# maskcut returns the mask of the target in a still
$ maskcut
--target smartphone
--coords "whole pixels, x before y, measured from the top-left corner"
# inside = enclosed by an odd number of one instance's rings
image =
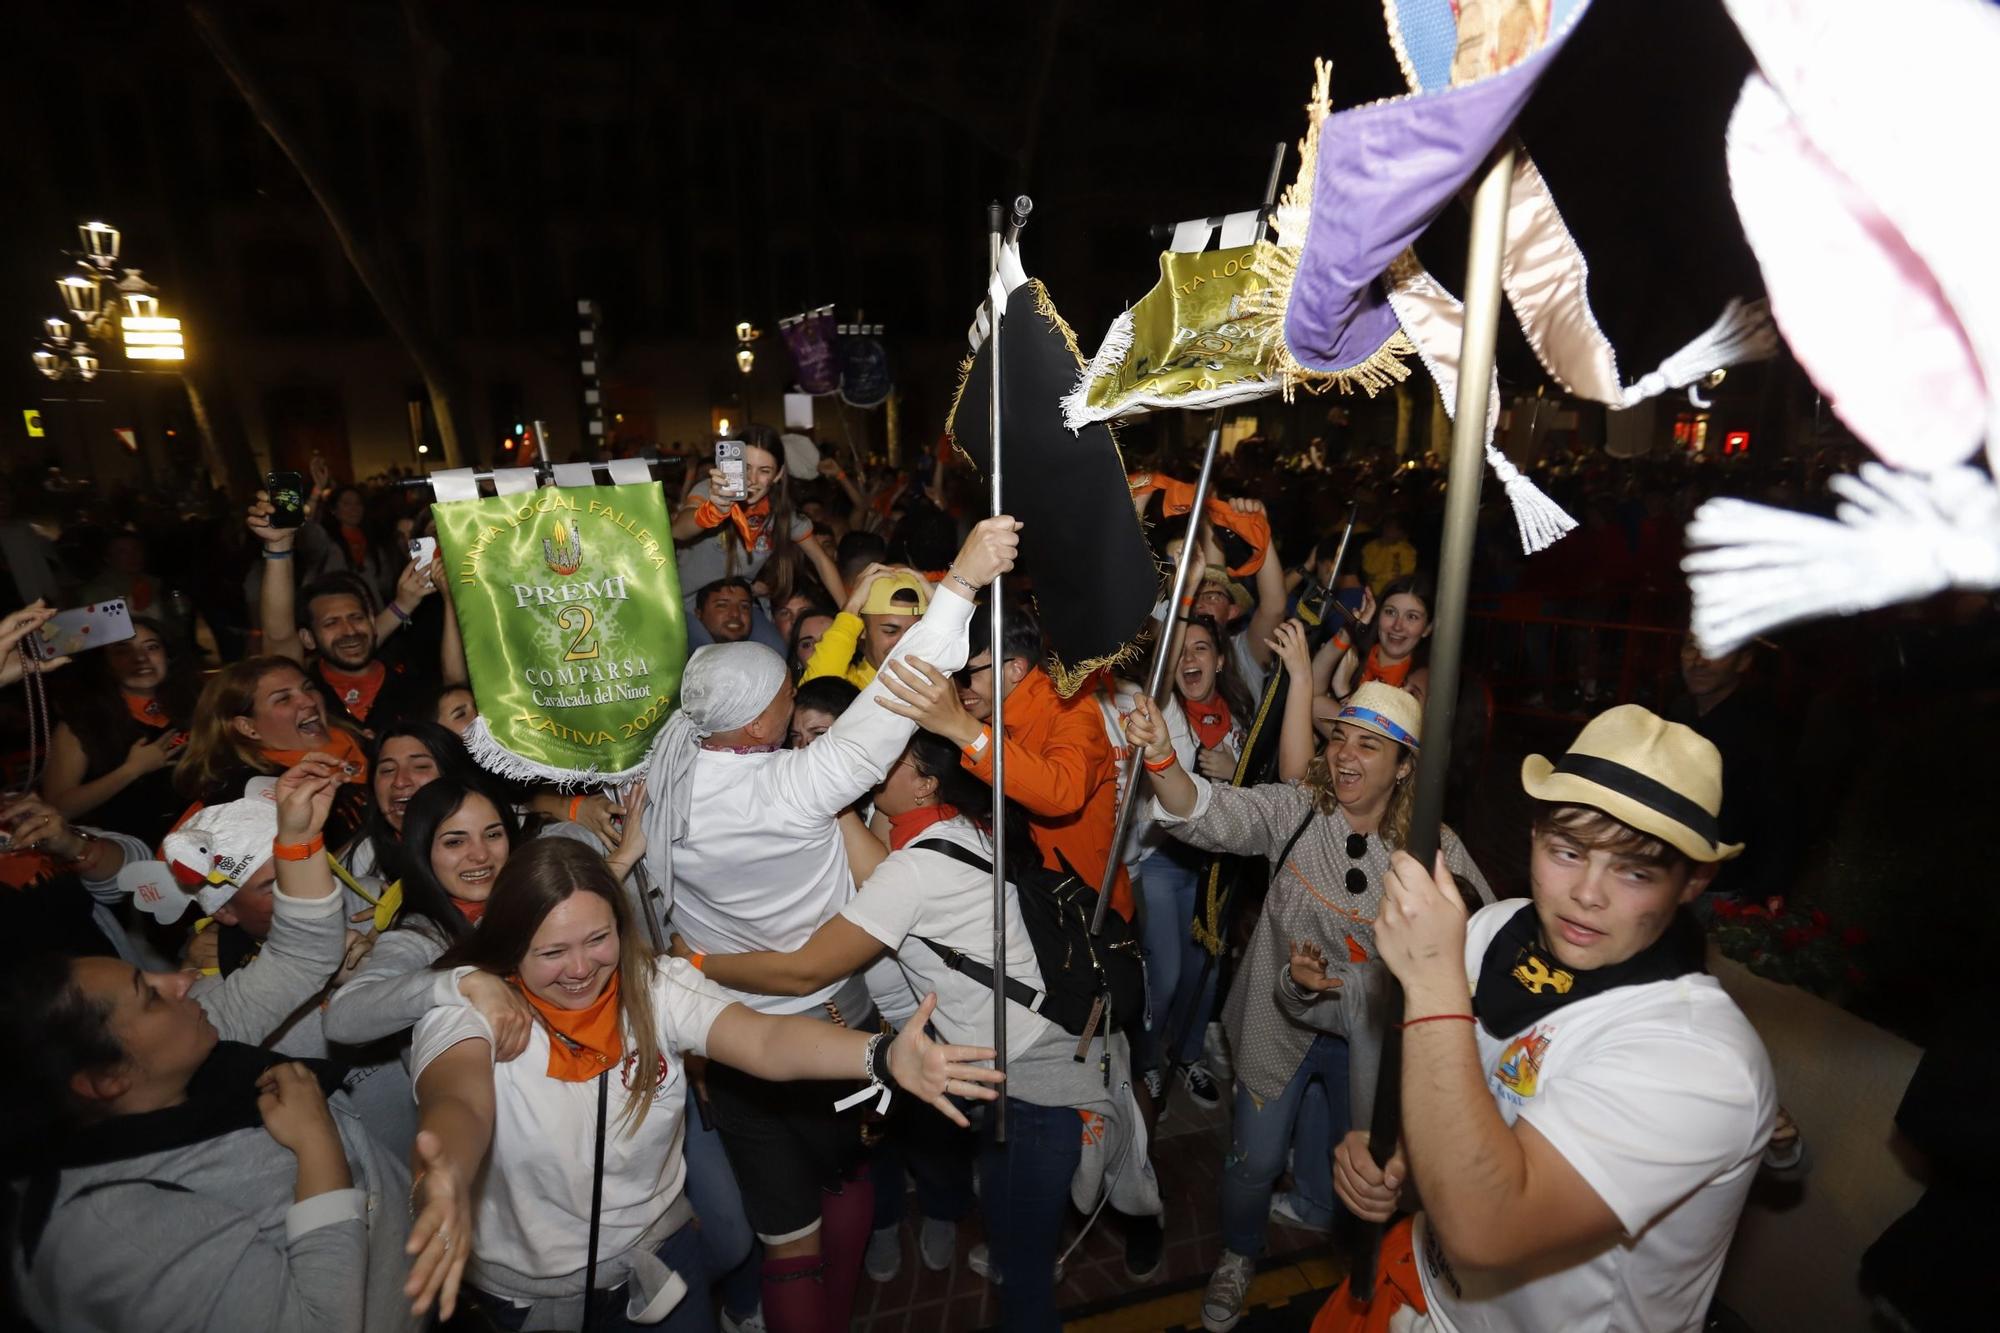
[[[746,446],[742,440],[722,440],[717,442],[715,453],[716,466],[723,474],[728,487],[728,496],[714,498],[741,499],[747,494],[744,459]]]
[[[437,556],[437,538],[427,536],[412,539],[409,544],[409,550],[412,562],[420,568],[427,569]]]
[[[1367,589],[1363,587],[1354,587],[1340,590],[1336,594],[1335,601],[1349,613],[1350,618],[1358,617],[1367,597]]]
[[[265,490],[275,511],[266,519],[271,528],[297,528],[303,523],[308,490],[306,478],[298,471],[274,471],[265,475]]]
[[[34,654],[44,660],[59,656],[71,656],[84,651],[131,639],[135,631],[125,599],[114,599],[59,612],[44,624],[27,642]]]

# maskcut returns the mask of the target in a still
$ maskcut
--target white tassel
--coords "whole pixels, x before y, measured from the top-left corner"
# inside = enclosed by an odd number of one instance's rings
[[[1868,462],[1857,477],[1835,476],[1830,485],[1842,501],[1833,520],[1731,499],[1712,499],[1700,507],[1686,532],[1690,553],[1683,561],[1693,596],[1693,630],[1705,655],[1721,657],[1775,627],[1828,615],[1862,613],[1956,587],[1983,591],[2000,588],[2000,493],[1989,474],[1972,467],[1951,468],[1926,476]]]
[[[1739,298],[1731,300],[1715,323],[1707,331],[1666,359],[1657,369],[1624,389],[1620,407],[1627,408],[1663,393],[1692,385],[1718,370],[1775,356],[1779,341],[1766,299],[1747,303]]]
[[[1485,458],[1502,484],[1516,519],[1524,553],[1534,554],[1552,545],[1578,526],[1575,520],[1516,468],[1508,458],[1488,440],[1485,449]]]
[[[476,718],[463,737],[466,750],[473,761],[486,770],[508,780],[531,783],[552,783],[564,790],[578,787],[621,783],[646,774],[648,759],[631,768],[616,772],[597,769],[565,769],[539,764],[521,757],[505,747],[492,733],[484,718]]]
[[[1133,315],[1129,308],[1119,314],[1107,332],[1098,350],[1088,363],[1080,369],[1073,390],[1062,401],[1065,424],[1074,434],[1097,419],[1087,400],[1091,385],[1122,366],[1134,339]]]

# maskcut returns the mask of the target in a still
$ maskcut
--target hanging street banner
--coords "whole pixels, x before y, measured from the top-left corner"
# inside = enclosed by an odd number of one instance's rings
[[[472,757],[488,770],[512,779],[576,784],[618,781],[642,771],[654,736],[675,709],[686,652],[686,631],[667,508],[659,485],[547,487],[494,497],[436,503],[433,508],[480,716],[465,736]]]

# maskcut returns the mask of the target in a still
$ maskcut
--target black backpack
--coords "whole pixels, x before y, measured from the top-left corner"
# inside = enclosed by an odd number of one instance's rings
[[[1008,998],[1082,1039],[1079,1052],[1099,1030],[1120,1031],[1142,1024],[1147,996],[1143,954],[1130,924],[1115,911],[1106,911],[1102,933],[1093,936],[1090,928],[1100,895],[1064,861],[1060,874],[1036,863],[1011,869],[1020,917],[1033,947],[1044,983],[1041,991],[1011,976],[1005,981]],[[930,939],[916,936],[954,970],[989,988],[994,980],[991,965]],[[941,838],[911,844],[944,855],[991,876],[993,867],[988,860],[962,846]]]

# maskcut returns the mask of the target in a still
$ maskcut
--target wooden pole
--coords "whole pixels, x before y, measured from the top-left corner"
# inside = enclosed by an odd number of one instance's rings
[[[1476,532],[1499,312],[1502,298],[1501,271],[1514,153],[1511,139],[1490,157],[1473,199],[1457,399],[1447,479],[1446,504],[1430,659],[1430,683],[1423,718],[1411,824],[1405,849],[1428,869],[1440,848],[1443,806],[1458,693],[1471,559]],[[1385,1032],[1369,1142],[1370,1155],[1380,1167],[1393,1157],[1400,1135],[1402,991],[1392,982],[1384,1007]],[[1364,1304],[1372,1299],[1384,1227],[1376,1224],[1369,1232],[1351,1273],[1351,1292]]]

